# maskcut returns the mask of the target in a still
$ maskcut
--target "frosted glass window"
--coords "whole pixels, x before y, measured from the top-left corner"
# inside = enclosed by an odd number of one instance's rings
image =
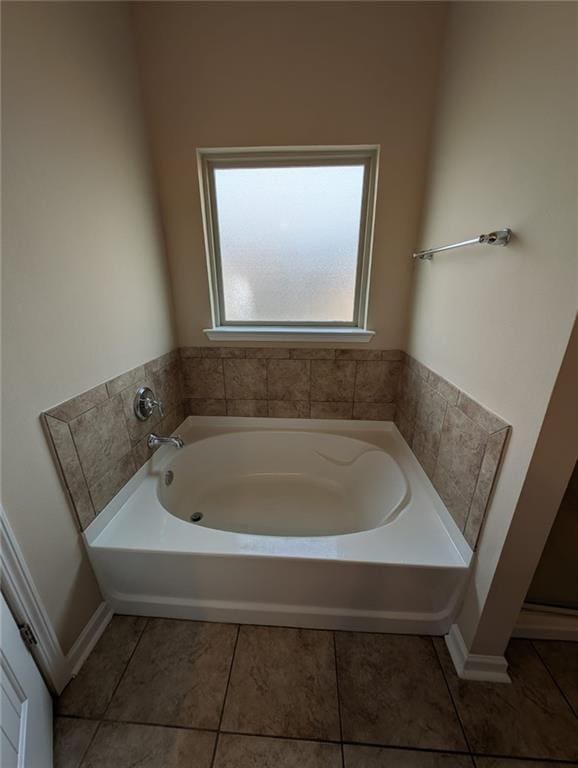
[[[367,238],[367,195],[370,167],[367,157],[319,162],[303,161],[302,154],[298,160],[284,159],[279,162],[250,162],[245,158],[228,161],[221,158],[208,167],[207,182],[210,188],[205,202],[210,206],[214,289],[214,300],[218,305],[218,325],[359,325],[361,294],[364,287],[364,260]]]

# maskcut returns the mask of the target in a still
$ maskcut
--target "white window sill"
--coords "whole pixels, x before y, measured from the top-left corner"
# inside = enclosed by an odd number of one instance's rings
[[[263,326],[221,326],[203,330],[209,340],[216,341],[273,341],[282,342],[289,341],[316,342],[365,343],[370,341],[374,335],[374,331],[353,327]]]

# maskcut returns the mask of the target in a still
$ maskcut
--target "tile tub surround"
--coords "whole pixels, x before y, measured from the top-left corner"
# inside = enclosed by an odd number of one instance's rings
[[[471,546],[475,548],[509,432],[509,425],[446,380],[400,350],[313,348],[259,348],[214,346],[210,347],[184,347],[128,371],[42,414],[43,423],[68,495],[82,531],[153,453],[146,446],[146,436],[152,431],[170,435],[187,415],[330,419],[394,420]],[[132,408],[137,387],[148,385],[165,404],[165,416],[162,420],[156,413],[144,423],[135,418]]]
[[[455,386],[410,356],[404,355],[396,400],[395,423],[423,468],[471,547],[475,549],[511,426],[475,401]]]
[[[309,349],[287,348],[185,347],[180,350],[184,382],[184,402],[187,415],[216,415],[292,418],[327,418],[393,420],[403,353],[398,350],[357,350],[326,348]]]
[[[184,419],[181,378],[180,357],[176,350],[126,372],[43,413],[41,419],[68,497],[75,513],[81,530],[85,529],[152,454],[146,443],[146,437],[152,430],[168,436]],[[165,414],[162,418],[157,412],[146,421],[140,422],[133,413],[133,403],[136,390],[142,386],[149,386],[164,403]]]

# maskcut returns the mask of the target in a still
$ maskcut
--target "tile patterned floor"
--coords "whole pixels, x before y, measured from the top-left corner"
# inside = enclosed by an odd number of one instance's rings
[[[578,644],[512,640],[507,653],[513,685],[466,682],[456,676],[442,638],[260,627],[116,616],[75,680],[70,683],[56,704],[55,735],[55,768],[273,768],[549,768],[578,763]]]

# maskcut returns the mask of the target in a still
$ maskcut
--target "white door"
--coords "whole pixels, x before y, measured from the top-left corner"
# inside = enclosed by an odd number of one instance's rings
[[[0,713],[0,765],[4,768],[52,768],[52,699],[32,657],[20,635],[19,629],[3,596],[0,594],[0,682],[1,686]]]

